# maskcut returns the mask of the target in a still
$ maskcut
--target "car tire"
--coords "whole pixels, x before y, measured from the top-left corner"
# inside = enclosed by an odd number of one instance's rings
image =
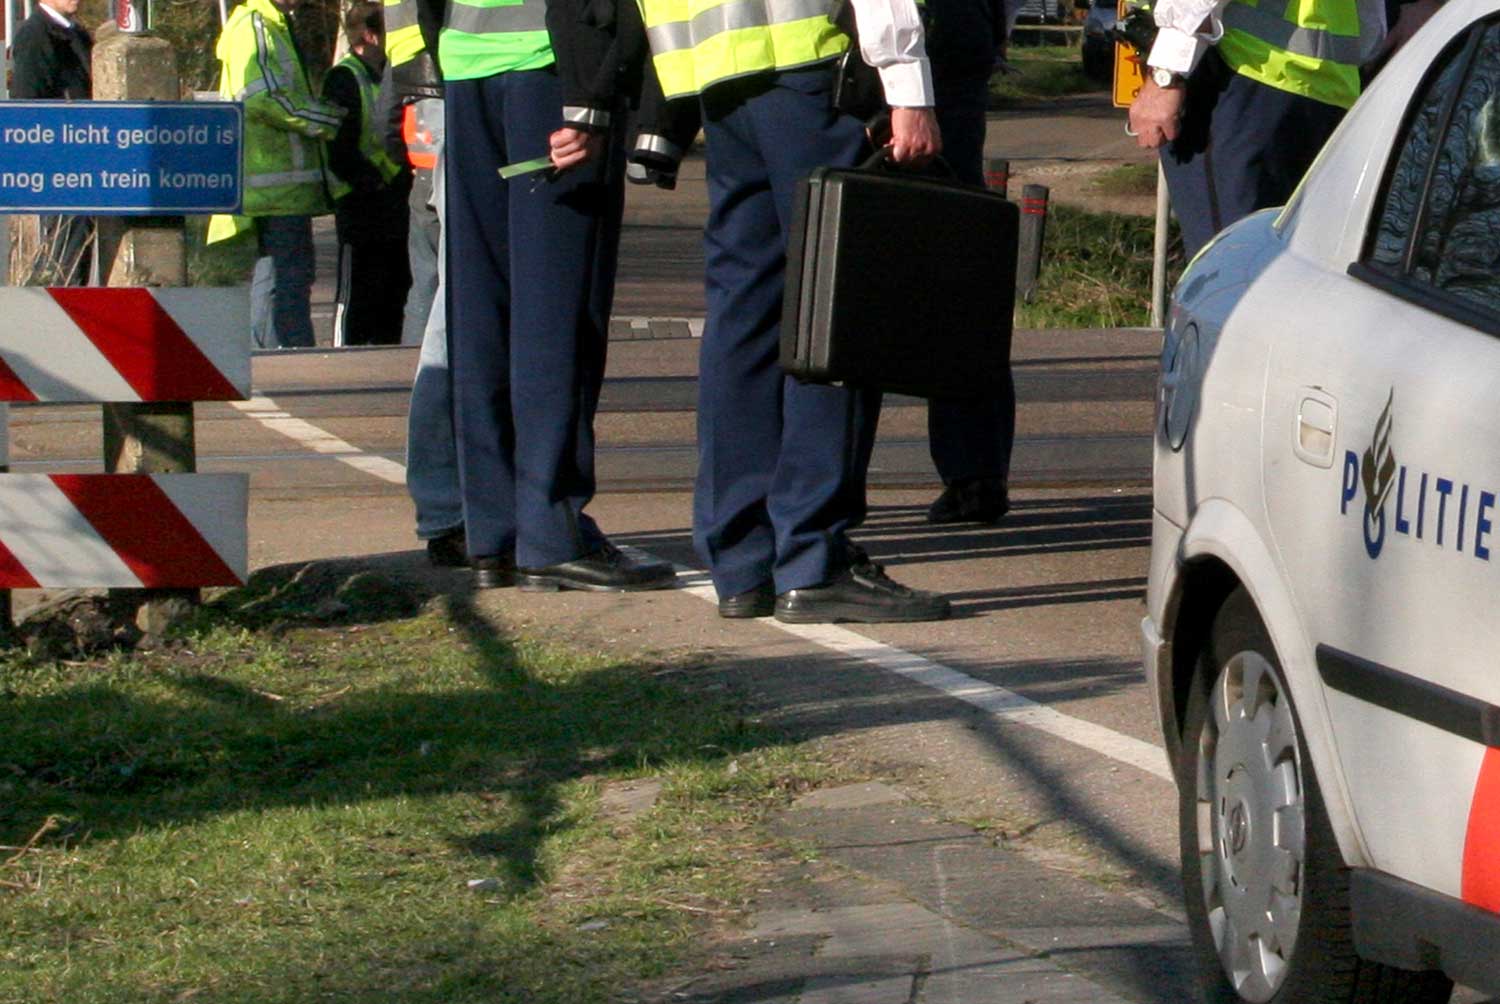
[[[1269,637],[1246,591],[1234,591],[1218,612],[1185,708],[1183,742],[1177,769],[1181,863],[1186,906],[1204,999],[1212,1004],[1439,1004],[1450,999],[1452,984],[1441,972],[1405,972],[1361,959],[1354,951],[1350,929],[1349,872],[1341,857],[1302,736],[1301,726]]]

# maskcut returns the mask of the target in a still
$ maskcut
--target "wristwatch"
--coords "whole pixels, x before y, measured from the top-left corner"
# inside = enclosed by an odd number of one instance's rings
[[[1151,67],[1151,78],[1158,87],[1165,88],[1170,88],[1181,84],[1184,79],[1182,75],[1164,67]]]

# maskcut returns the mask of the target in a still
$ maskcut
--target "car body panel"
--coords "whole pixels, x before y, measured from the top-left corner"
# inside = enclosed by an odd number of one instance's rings
[[[1482,324],[1416,287],[1376,280],[1361,263],[1415,104],[1436,62],[1476,23],[1500,13],[1500,0],[1448,3],[1388,65],[1343,122],[1286,208],[1253,215],[1218,235],[1189,266],[1175,291],[1164,341],[1155,439],[1153,549],[1141,646],[1158,716],[1171,748],[1178,725],[1172,702],[1191,666],[1174,656],[1175,639],[1196,637],[1176,621],[1202,562],[1223,566],[1251,596],[1277,652],[1345,863],[1454,904],[1453,917],[1474,917],[1476,937],[1500,920],[1500,775],[1500,616],[1500,299],[1479,279],[1496,320]],[[1490,159],[1488,128],[1500,119],[1500,81],[1441,126],[1472,152],[1454,163],[1500,172],[1500,138]],[[1467,198],[1486,199],[1489,189],[1453,187]],[[1482,252],[1500,242],[1476,238]]]

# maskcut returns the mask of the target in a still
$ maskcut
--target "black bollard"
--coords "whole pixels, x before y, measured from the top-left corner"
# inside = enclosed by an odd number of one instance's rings
[[[1034,296],[1040,272],[1049,194],[1048,187],[1029,184],[1023,186],[1018,247],[1016,286],[1017,298],[1023,302],[1030,303]]]

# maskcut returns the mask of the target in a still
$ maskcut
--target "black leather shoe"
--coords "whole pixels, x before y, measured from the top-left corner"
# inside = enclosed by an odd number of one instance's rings
[[[517,568],[517,582],[522,591],[547,592],[563,589],[608,592],[653,590],[670,586],[675,582],[675,572],[669,564],[656,561],[640,562],[630,558],[606,540],[594,553],[565,562],[538,568]]]
[[[939,594],[914,590],[900,585],[885,575],[883,566],[874,563],[860,550],[852,549],[853,564],[837,577],[824,585],[789,590],[776,597],[774,615],[777,621],[799,624],[849,622],[872,623],[929,621],[947,619],[951,614],[951,603]]]
[[[750,590],[732,596],[718,598],[718,613],[721,618],[732,619],[747,619],[772,616],[776,600],[772,583],[766,582]]]
[[[475,557],[472,561],[475,589],[485,589],[509,586],[515,582],[516,570],[513,554]]]
[[[432,566],[454,568],[469,566],[464,529],[461,525],[426,541],[426,549],[429,562]]]
[[[997,523],[1009,510],[1008,492],[1004,480],[992,478],[975,478],[956,481],[945,488],[942,494],[929,507],[926,518],[929,523],[938,525],[971,522],[989,524]]]

